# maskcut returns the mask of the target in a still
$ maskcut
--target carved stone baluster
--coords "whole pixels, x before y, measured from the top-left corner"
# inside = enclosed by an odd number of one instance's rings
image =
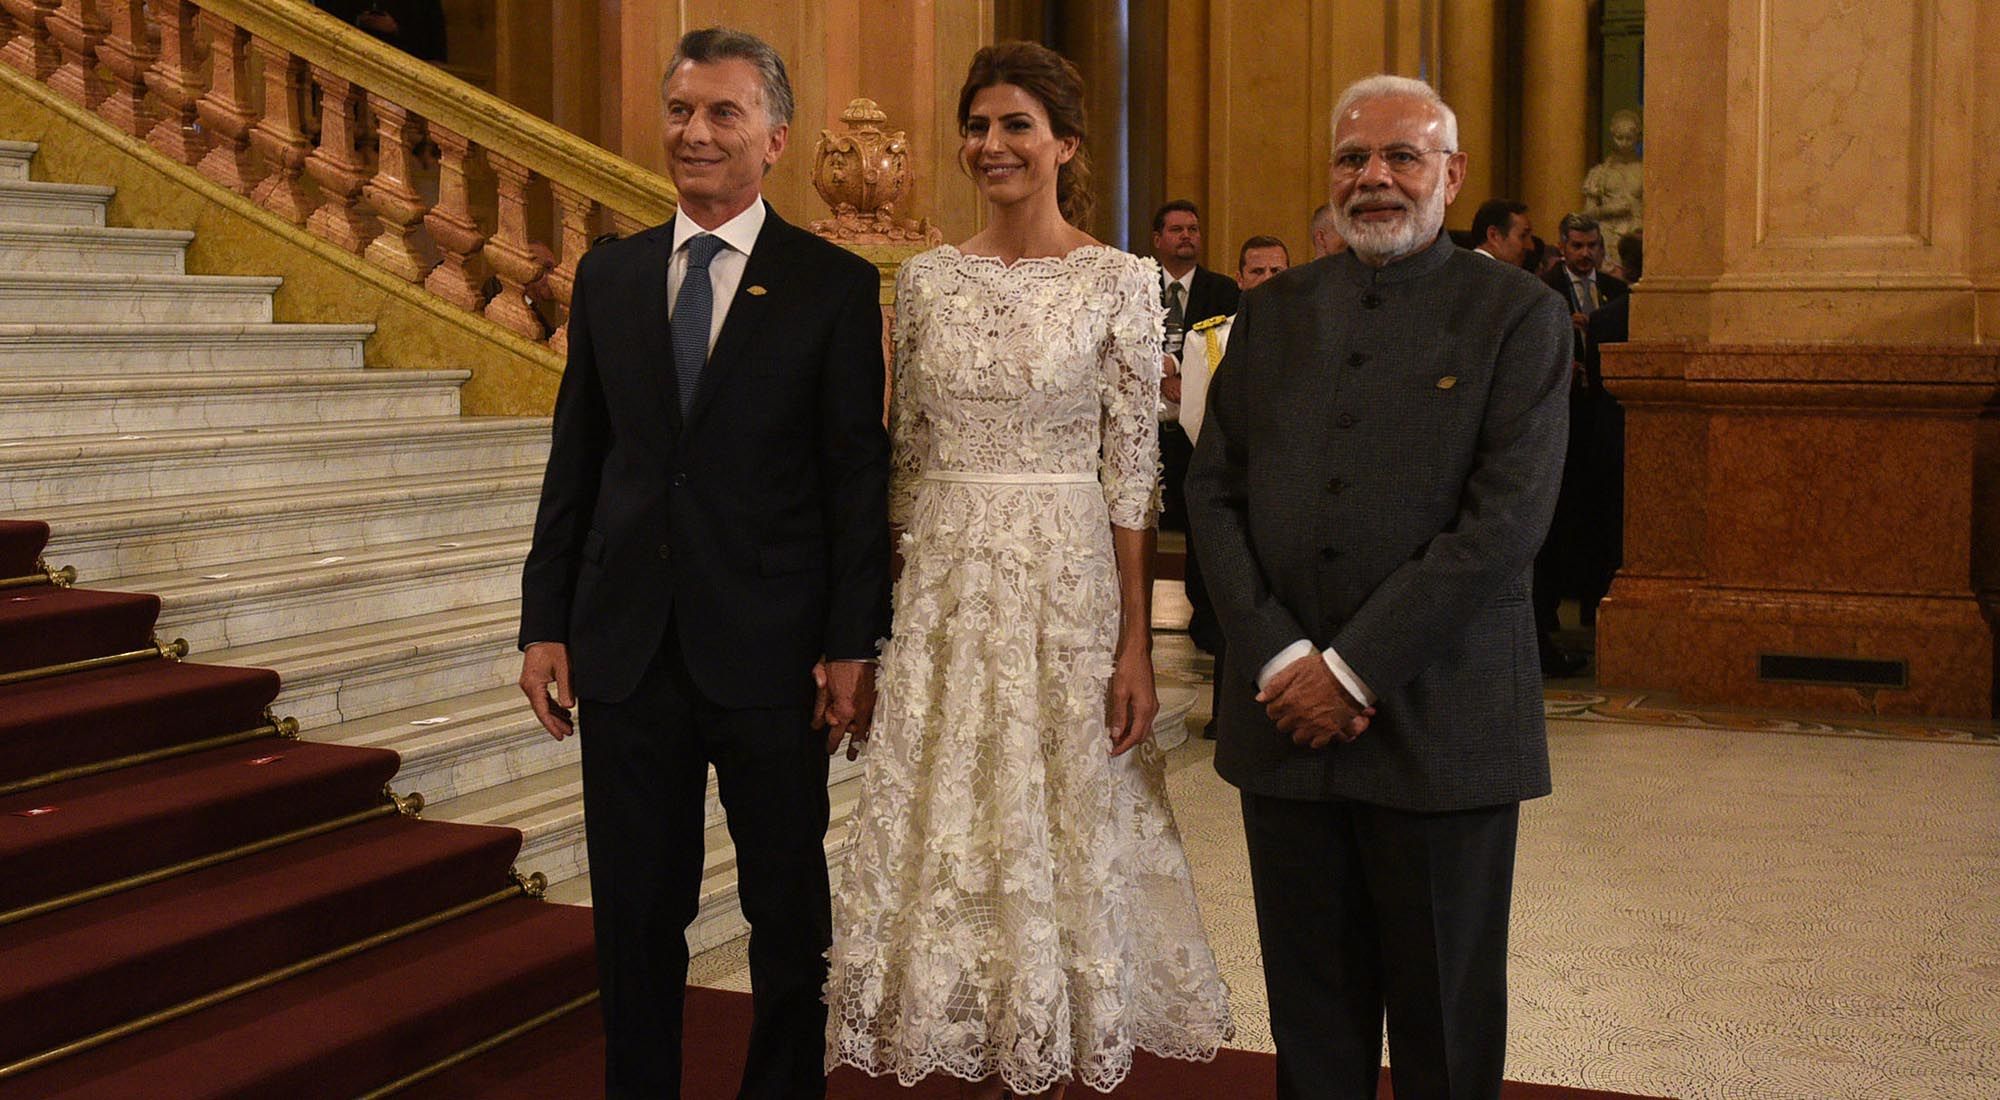
[[[156,60],[148,28],[145,0],[110,0],[110,35],[100,44],[97,54],[99,61],[112,76],[112,88],[98,109],[100,114],[123,132],[140,138],[149,132],[154,122],[147,106],[147,89],[149,73]]]
[[[377,96],[369,96],[378,128],[378,167],[363,191],[377,213],[381,230],[364,253],[366,259],[412,283],[420,282],[433,265],[416,237],[423,227],[427,204],[411,182],[415,172],[414,147],[424,136],[424,123],[406,109]]]
[[[146,137],[150,144],[182,163],[195,166],[206,152],[206,135],[197,125],[197,104],[204,91],[197,27],[198,9],[188,0],[154,0],[148,5],[155,14],[160,38],[159,55],[149,75],[149,87],[167,109]]]
[[[48,18],[49,29],[61,52],[62,64],[49,79],[50,87],[73,101],[95,110],[107,93],[96,73],[98,47],[109,31],[109,25],[99,8],[98,0],[61,0],[61,8]]]
[[[472,214],[466,172],[469,158],[479,155],[466,138],[433,123],[430,128],[431,139],[440,147],[439,198],[423,222],[441,254],[441,261],[426,278],[425,285],[431,292],[464,310],[478,312],[485,300],[482,290],[488,271],[481,250],[486,238]]]
[[[249,135],[255,122],[253,75],[249,63],[250,33],[211,13],[203,12],[202,20],[212,42],[211,88],[196,104],[201,125],[213,135],[212,148],[196,168],[205,176],[245,196],[252,193],[261,174]]]
[[[572,299],[576,270],[583,254],[589,247],[602,207],[587,195],[551,181],[551,187],[560,211],[561,235],[559,262],[544,277],[543,284],[564,310],[564,320],[549,337],[550,348],[559,353],[567,353],[568,312]]]
[[[484,246],[484,252],[503,288],[487,305],[483,313],[489,319],[532,340],[541,340],[544,334],[543,324],[525,299],[526,287],[541,277],[548,265],[532,251],[526,224],[527,189],[533,173],[525,167],[489,150],[487,159],[497,178],[497,230]]]
[[[59,8],[61,0],[0,0],[0,6],[11,19],[14,34],[0,51],[0,60],[40,81],[46,81],[62,63],[62,56],[48,25],[48,20]]]
[[[267,172],[251,196],[256,203],[296,225],[304,225],[314,205],[300,176],[313,146],[304,129],[303,122],[309,95],[309,67],[305,61],[257,36],[250,42],[262,69],[265,89],[263,115],[248,135]]]
[[[305,162],[306,171],[318,185],[323,202],[308,218],[307,228],[322,239],[360,255],[374,233],[377,225],[358,211],[357,205],[368,175],[367,166],[356,151],[356,122],[358,102],[364,94],[341,76],[316,65],[312,67],[313,78],[321,90],[321,126],[318,146]]]

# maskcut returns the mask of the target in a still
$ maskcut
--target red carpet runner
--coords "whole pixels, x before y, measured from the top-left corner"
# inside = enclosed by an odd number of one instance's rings
[[[290,740],[267,712],[280,685],[271,671],[204,666],[163,658],[152,639],[157,597],[61,587],[38,577],[46,525],[0,521],[0,1022],[0,1098],[144,1100],[352,1097],[378,1092],[581,999],[596,989],[588,911],[527,899],[508,872],[521,840],[514,830],[422,822],[400,812],[384,790],[399,765],[394,753]],[[124,661],[76,671],[62,666],[124,654]],[[559,1021],[597,1023],[587,1004]],[[544,1096],[583,1096],[565,1085]]]

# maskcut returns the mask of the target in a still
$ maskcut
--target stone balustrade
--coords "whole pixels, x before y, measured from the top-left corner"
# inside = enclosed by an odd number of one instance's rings
[[[576,265],[592,239],[605,232],[630,233],[671,216],[675,194],[670,182],[392,48],[304,4],[273,4],[255,0],[0,0],[0,61],[274,215],[460,308],[561,354]]]

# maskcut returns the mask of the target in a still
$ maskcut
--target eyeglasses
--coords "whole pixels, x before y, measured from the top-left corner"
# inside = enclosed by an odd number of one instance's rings
[[[1399,145],[1376,149],[1348,149],[1337,152],[1332,159],[1334,172],[1343,177],[1359,176],[1378,155],[1392,174],[1402,176],[1415,172],[1423,164],[1423,158],[1429,155],[1450,155],[1455,151],[1439,149],[1422,149]]]

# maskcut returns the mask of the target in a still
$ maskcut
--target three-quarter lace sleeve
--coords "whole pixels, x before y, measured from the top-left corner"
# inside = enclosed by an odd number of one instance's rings
[[[929,428],[917,395],[913,331],[920,305],[915,263],[907,263],[898,271],[891,336],[892,344],[892,388],[889,415],[891,448],[888,514],[891,525],[901,527],[908,524],[929,443]]]
[[[1159,509],[1160,468],[1158,439],[1164,310],[1160,300],[1158,266],[1153,260],[1133,260],[1120,266],[1111,295],[1111,324],[1103,358],[1103,424],[1100,475],[1112,525],[1134,529],[1151,528]]]

